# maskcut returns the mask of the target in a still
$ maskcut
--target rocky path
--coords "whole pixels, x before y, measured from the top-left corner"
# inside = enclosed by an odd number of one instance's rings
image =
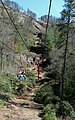
[[[18,98],[14,98],[12,99],[8,102],[7,102],[5,107],[0,109],[0,120],[41,120],[40,116],[39,118],[39,113],[41,112],[41,108],[44,106],[38,104],[33,101],[32,96],[34,93],[32,92],[33,93],[29,93],[29,95],[25,97],[24,98],[26,99]]]
[[[4,108],[0,110],[0,120],[41,120],[40,116],[39,118],[38,116],[40,111],[36,109],[27,108],[13,107],[12,109],[10,108]]]

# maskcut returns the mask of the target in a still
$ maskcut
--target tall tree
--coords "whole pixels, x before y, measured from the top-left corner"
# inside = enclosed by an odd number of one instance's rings
[[[60,85],[60,96],[62,101],[63,99],[63,93],[64,87],[65,73],[66,67],[67,53],[68,46],[69,36],[70,28],[72,24],[73,20],[72,22],[74,15],[74,13],[75,9],[74,11],[75,6],[74,8],[75,2],[74,0],[65,0],[65,3],[63,11],[61,13],[60,27],[61,33],[62,38],[65,39],[65,44],[64,57],[62,68],[61,78]]]

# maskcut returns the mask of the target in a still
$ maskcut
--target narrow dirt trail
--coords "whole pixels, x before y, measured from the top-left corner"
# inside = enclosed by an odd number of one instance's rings
[[[34,90],[33,89],[31,93],[27,93],[20,97],[24,97],[24,99],[20,98],[14,98],[12,99],[8,102],[7,102],[5,107],[0,109],[0,120],[41,120],[40,116],[39,118],[39,114],[41,111],[42,105],[38,105],[40,104],[34,102],[33,99]]]
[[[39,110],[35,109],[27,108],[13,107],[13,109],[9,108],[4,108],[0,110],[0,120],[42,120],[40,119],[42,118],[38,117],[39,113]]]

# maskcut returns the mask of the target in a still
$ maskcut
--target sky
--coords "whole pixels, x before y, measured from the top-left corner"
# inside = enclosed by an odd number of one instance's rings
[[[21,6],[21,8],[22,6],[25,11],[29,8],[32,12],[36,13],[37,17],[38,18],[39,18],[44,15],[47,15],[48,14],[49,4],[50,0],[11,0],[16,2]],[[52,0],[51,10],[50,15],[57,17],[56,18],[60,17],[60,12],[63,10],[64,0]]]

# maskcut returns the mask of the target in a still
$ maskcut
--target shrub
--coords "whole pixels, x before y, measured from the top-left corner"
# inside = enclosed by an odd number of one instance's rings
[[[21,82],[17,85],[16,86],[15,90],[15,94],[20,96],[21,95],[25,92],[26,88],[26,84],[24,82],[20,81]]]
[[[34,100],[39,103],[41,103],[45,104],[46,102],[46,100],[48,96],[51,97],[52,97],[53,94],[52,89],[50,85],[47,85],[43,87],[36,95]]]
[[[68,101],[63,101],[63,102],[59,104],[59,106],[57,110],[57,114],[61,115],[59,116],[63,115],[64,119],[65,118],[69,117],[70,119],[71,120],[75,120],[75,112],[73,108],[69,103]],[[62,109],[62,114],[61,112]]]
[[[46,113],[44,116],[43,120],[57,120],[55,115],[56,114],[52,112],[49,114]]]
[[[1,100],[8,101],[10,98],[11,97],[7,94],[2,93],[4,94],[0,94],[0,98]]]
[[[3,108],[4,106],[4,101],[2,100],[0,100],[0,108]]]
[[[29,86],[34,87],[36,85],[36,81],[37,79],[35,75],[29,71],[26,72],[27,79],[26,84]]]
[[[57,120],[56,117],[55,110],[54,109],[54,105],[52,104],[47,104],[45,108],[44,109],[44,113],[43,120]]]

